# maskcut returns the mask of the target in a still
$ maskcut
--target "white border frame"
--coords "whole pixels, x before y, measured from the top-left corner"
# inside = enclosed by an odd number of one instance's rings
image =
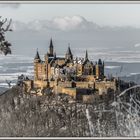
[[[19,3],[24,4],[140,4],[140,1],[122,1],[124,0],[120,1],[97,1],[99,0],[93,1],[85,1],[87,0],[83,1],[3,1],[5,0],[1,1],[0,0],[0,4],[21,4]],[[0,137],[0,139],[131,139],[129,140],[136,139],[140,139],[140,137]]]

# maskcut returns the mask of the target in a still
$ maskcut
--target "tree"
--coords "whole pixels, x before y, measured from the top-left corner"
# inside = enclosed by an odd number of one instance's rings
[[[8,42],[5,37],[5,33],[9,31],[12,31],[12,29],[10,29],[10,25],[11,25],[12,20],[11,18],[8,22],[7,18],[3,19],[1,17],[0,15],[0,52],[4,54],[4,55],[11,54],[11,47],[10,49],[11,43]]]

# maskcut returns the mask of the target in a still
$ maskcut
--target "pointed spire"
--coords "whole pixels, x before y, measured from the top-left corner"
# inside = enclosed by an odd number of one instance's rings
[[[73,60],[73,56],[70,48],[70,43],[68,43],[68,47],[65,57],[67,60]]]
[[[50,55],[53,55],[53,46],[52,37],[50,41],[49,51]]]
[[[37,47],[37,51],[34,59],[36,59],[40,60],[40,56],[38,50],[38,49]]]
[[[86,60],[88,60],[88,53],[86,49],[85,61]]]
[[[70,47],[70,43],[68,43],[68,48],[67,53],[68,55],[72,55],[72,53]]]
[[[50,40],[50,46],[53,46],[52,37]]]

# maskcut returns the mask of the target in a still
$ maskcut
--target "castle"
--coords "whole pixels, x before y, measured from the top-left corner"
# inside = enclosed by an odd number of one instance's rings
[[[55,51],[54,53],[54,48],[53,44],[52,39],[51,39],[49,47],[49,52],[46,53],[44,58],[46,59],[43,62],[40,58],[38,50],[37,51],[34,61],[34,80],[36,81],[38,80],[49,81],[53,80],[57,78],[64,78],[63,76],[70,74],[72,75],[79,76],[92,76],[96,79],[101,79],[101,81],[104,77],[104,62],[102,62],[100,58],[98,61],[95,65],[88,59],[88,53],[86,50],[85,59],[79,60],[76,57],[75,60],[69,45],[68,48],[66,52],[65,57],[57,57]]]
[[[109,89],[117,90],[116,89],[115,80],[113,81],[108,81],[105,76],[104,73],[104,62],[100,59],[94,64],[90,59],[89,61],[87,49],[85,53],[85,58],[79,58],[81,59],[75,58],[74,57],[71,50],[70,45],[68,45],[68,48],[64,57],[58,57],[55,52],[52,39],[50,40],[49,51],[45,54],[44,59],[44,60],[45,61],[41,60],[38,50],[37,51],[34,60],[34,80],[25,80],[25,90],[29,92],[31,89],[35,88],[39,88],[42,90],[46,88],[52,88],[53,93],[61,93],[68,94],[76,98],[86,97],[96,89],[98,89],[101,94]]]

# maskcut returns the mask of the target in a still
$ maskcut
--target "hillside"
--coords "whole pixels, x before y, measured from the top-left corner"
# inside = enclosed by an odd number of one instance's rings
[[[49,95],[39,96],[28,94],[23,93],[21,89],[17,86],[15,86],[3,93],[0,97],[0,136],[5,137],[66,137],[92,137],[90,136],[99,137],[106,137],[135,136],[139,136],[139,109],[139,100],[140,98],[139,93],[139,89],[133,91],[132,93],[138,93],[137,99],[134,103],[132,98],[129,96],[125,96],[128,101],[130,100],[134,105],[134,106],[122,100],[124,104],[119,105],[119,101],[115,101],[114,98],[110,98],[110,95],[108,94],[102,98],[99,98],[99,100],[95,100],[92,104],[87,104],[80,102],[75,102],[70,96],[62,94],[54,95]]]
[[[72,98],[66,95],[39,96],[34,96],[22,94],[21,90],[17,87],[13,87],[13,88],[7,91],[2,95],[0,97],[0,136],[47,136],[45,137],[51,136],[55,137],[56,136],[65,136],[69,137],[76,136],[99,136],[99,131],[97,127],[95,127],[93,135],[91,127],[91,122],[95,125],[97,125],[98,119],[100,114],[93,111],[96,110],[102,110],[103,105],[105,110],[111,108],[107,100],[105,104],[102,102],[95,104],[84,104],[82,103],[70,102]],[[110,136],[113,134],[108,130],[115,131],[115,123],[113,118],[115,114],[109,113],[104,113],[100,118],[101,123],[107,122],[105,130],[103,130],[107,132],[100,135],[105,136]],[[105,128],[100,128],[103,129]]]

